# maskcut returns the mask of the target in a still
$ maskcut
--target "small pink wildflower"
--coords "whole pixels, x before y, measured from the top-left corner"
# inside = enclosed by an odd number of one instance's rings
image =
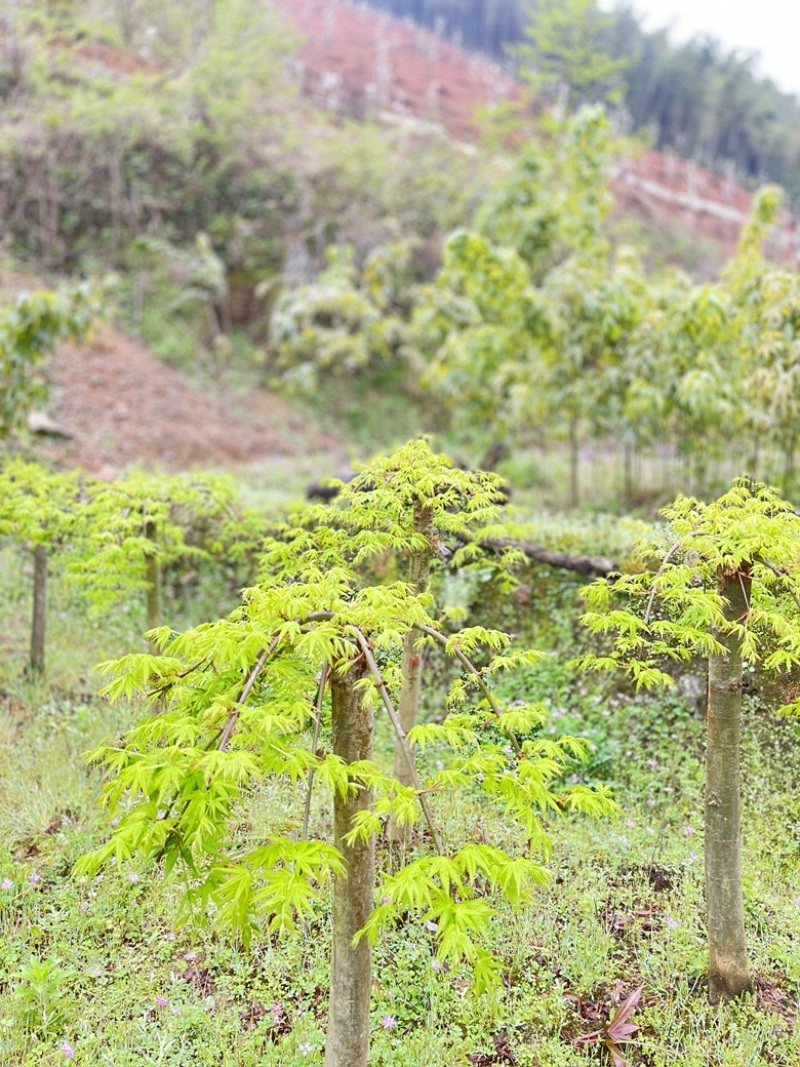
[[[134,884],[138,883],[140,879],[138,873],[132,873],[128,875],[128,882]]]
[[[187,962],[191,962],[197,959],[199,953],[195,952],[189,952],[185,954],[184,958]]]
[[[161,995],[156,996],[156,1002],[157,1006],[161,1008],[165,1008],[169,1006],[169,1000],[165,997]]]
[[[683,828],[684,835],[691,836],[696,834],[696,829],[692,826],[688,825]]]
[[[71,1060],[75,1058],[76,1053],[75,1049],[69,1042],[65,1041],[61,1044],[60,1049],[64,1054],[67,1059]]]
[[[13,881],[9,878],[5,878],[2,882],[1,888],[5,891],[9,891],[13,889]]]
[[[679,925],[677,920],[671,916],[667,916],[665,920],[666,925],[670,930],[674,930],[678,929]]]
[[[394,1029],[397,1025],[397,1020],[392,1016],[387,1014],[382,1017],[382,1025],[384,1029],[389,1030]]]
[[[35,888],[39,886],[42,881],[42,876],[36,872],[32,872],[29,877],[28,883],[31,888]]]

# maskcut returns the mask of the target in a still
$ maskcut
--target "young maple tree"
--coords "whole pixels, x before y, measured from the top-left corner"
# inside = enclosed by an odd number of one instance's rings
[[[33,604],[29,668],[33,673],[44,674],[46,652],[48,576],[54,564],[93,611],[102,613],[139,590],[146,595],[148,624],[151,628],[161,623],[161,567],[182,558],[198,559],[231,539],[228,520],[233,511],[233,491],[226,479],[133,474],[117,482],[105,483],[80,470],[54,472],[42,465],[11,457],[0,470],[0,540],[30,552],[33,562]],[[186,543],[191,529],[196,543]]]
[[[43,675],[45,668],[49,561],[54,552],[61,550],[70,541],[79,525],[82,502],[85,498],[86,476],[79,470],[66,473],[52,472],[37,464],[11,458],[0,470],[0,542],[7,540],[29,552],[33,563],[33,605],[28,669],[33,674]]]
[[[800,664],[800,516],[771,489],[743,478],[711,505],[683,497],[664,512],[676,536],[670,546],[661,545],[662,564],[655,576],[647,572],[594,583],[585,591],[589,609],[582,621],[595,633],[613,635],[613,648],[608,655],[589,654],[580,663],[586,669],[621,669],[640,687],[648,688],[673,681],[662,668],[666,661],[683,662],[698,654],[709,661],[705,813],[705,853],[709,964],[709,999],[714,1003],[753,989],[746,949],[741,854],[740,742],[743,668],[757,664],[764,671],[784,671]]]
[[[391,555],[420,548],[425,535],[394,519],[401,502],[433,493],[440,480],[444,497],[453,492],[436,461],[419,449],[412,467],[390,460],[365,469],[348,505],[350,522],[328,507],[315,508],[266,543],[260,581],[244,591],[241,605],[227,617],[178,634],[164,627],[150,634],[161,655],[131,655],[104,666],[113,677],[106,691],[113,698],[141,695],[152,711],[124,737],[92,754],[111,774],[103,796],[119,822],[104,845],[77,865],[78,874],[92,873],[111,860],[165,861],[165,871],[186,874],[181,914],[242,931],[286,931],[307,920],[333,884],[330,997],[326,1047],[326,1067],[365,1067],[370,1027],[371,945],[386,929],[414,919],[435,924],[438,959],[471,966],[479,992],[498,981],[499,966],[483,944],[504,902],[518,908],[549,875],[541,860],[550,843],[541,814],[569,809],[599,816],[616,810],[605,791],[561,784],[564,763],[587,750],[585,742],[568,736],[553,741],[538,735],[546,713],[540,705],[508,705],[492,691],[492,675],[538,661],[540,653],[511,649],[509,635],[475,626],[446,635],[431,611],[431,595],[407,581],[365,584],[364,570]],[[411,633],[415,642],[438,645],[464,669],[452,685],[443,722],[415,726],[407,737],[396,708],[403,687],[402,650]],[[462,790],[481,791],[518,829],[516,851],[452,839],[442,828],[439,813]],[[307,797],[302,821],[259,828],[256,842],[239,838],[230,825],[254,786],[278,775],[306,785]],[[376,835],[388,819],[417,832],[415,849],[400,870],[376,875]],[[386,713],[403,749],[410,785],[378,766],[372,753],[376,708]],[[333,793],[333,840],[310,837],[310,788],[314,780]],[[410,745],[437,745],[442,767],[422,780],[414,762]],[[320,730],[331,730],[323,749],[319,744]]]
[[[71,564],[70,573],[85,598],[94,609],[103,610],[133,591],[141,590],[146,598],[147,630],[156,629],[162,622],[162,573],[165,567],[182,559],[196,561],[222,548],[230,539],[229,519],[235,514],[233,487],[227,478],[209,475],[156,475],[134,472],[117,482],[94,482],[85,512],[80,550]]]

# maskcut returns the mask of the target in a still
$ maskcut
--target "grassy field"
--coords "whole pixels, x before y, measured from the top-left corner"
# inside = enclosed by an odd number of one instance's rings
[[[551,820],[553,880],[526,911],[496,924],[491,947],[503,964],[503,992],[479,999],[469,994],[470,975],[438,966],[430,930],[407,921],[376,949],[371,1062],[384,1067],[510,1063],[556,1067],[612,1062],[604,1048],[576,1041],[601,1027],[630,992],[642,985],[642,1000],[632,1020],[640,1027],[626,1053],[630,1066],[735,1067],[800,1063],[796,1017],[800,975],[800,800],[800,748],[795,724],[774,718],[756,694],[750,695],[744,746],[746,910],[757,995],[715,1010],[705,1000],[702,808],[703,723],[697,709],[675,692],[648,699],[609,691],[605,680],[579,678],[566,663],[583,638],[576,626],[578,580],[532,571],[522,596],[507,604],[476,585],[447,590],[515,626],[554,655],[524,680],[526,697],[545,700],[551,710],[551,732],[588,735],[595,749],[586,765],[573,768],[577,779],[610,783],[625,813],[612,823],[566,818]],[[100,696],[92,664],[138,645],[141,622],[136,605],[110,619],[89,621],[55,582],[49,681],[31,684],[21,672],[28,605],[20,590],[25,564],[5,555],[0,593],[0,630],[4,635],[0,694],[0,1065],[63,1064],[281,1066],[321,1063],[325,1027],[329,915],[324,911],[289,939],[256,938],[249,949],[208,932],[175,927],[177,888],[159,869],[113,868],[92,880],[75,881],[70,872],[75,860],[102,840],[105,825],[97,804],[101,775],[85,766],[84,753],[137,718],[137,707],[110,707]],[[239,818],[251,840],[299,826],[304,798],[285,785],[253,792]],[[506,843],[509,831],[496,811],[477,801],[437,812],[446,838]],[[174,605],[185,623],[228,594],[221,586],[194,603]],[[322,832],[331,822],[329,798],[314,796],[313,818]],[[435,716],[445,680],[431,672],[426,712]],[[392,740],[381,722],[377,758],[389,766]],[[379,864],[389,867],[398,860],[382,841]]]

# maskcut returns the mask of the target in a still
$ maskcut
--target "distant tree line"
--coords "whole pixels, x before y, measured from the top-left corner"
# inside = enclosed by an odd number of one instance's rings
[[[756,76],[753,56],[727,50],[713,37],[698,37],[680,45],[672,42],[666,29],[645,32],[633,10],[625,7],[606,28],[602,48],[612,56],[630,61],[622,76],[626,107],[636,131],[650,128],[656,149],[671,150],[712,170],[723,171],[732,164],[738,177],[751,186],[767,180],[781,183],[793,199],[800,197],[800,103],[794,95],[783,92],[770,80]],[[411,19],[467,46],[508,61],[508,47],[524,41],[532,12],[546,0],[368,0],[371,5]]]

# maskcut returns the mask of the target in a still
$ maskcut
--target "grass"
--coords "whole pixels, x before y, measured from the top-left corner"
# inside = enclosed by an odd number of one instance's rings
[[[713,1010],[706,1004],[702,824],[703,724],[675,693],[645,698],[609,691],[603,680],[577,678],[566,664],[581,639],[574,622],[578,581],[532,571],[530,601],[512,607],[478,580],[461,593],[486,616],[496,611],[558,654],[525,679],[525,693],[549,704],[553,733],[575,732],[592,738],[594,754],[574,775],[612,784],[625,813],[614,823],[564,817],[551,821],[553,881],[525,911],[496,925],[491,946],[502,963],[504,984],[499,996],[471,997],[468,972],[436,968],[431,934],[420,924],[406,923],[376,949],[371,1062],[378,1067],[502,1064],[501,1049],[510,1048],[519,1067],[573,1067],[611,1062],[604,1050],[576,1047],[575,1039],[596,1030],[633,988],[645,987],[628,1056],[631,1067],[796,1067],[800,1057],[796,1018],[800,979],[800,898],[798,894],[800,749],[794,724],[775,718],[752,696],[743,746],[745,792],[745,886],[749,947],[759,983],[757,995]],[[77,857],[101,841],[105,829],[96,803],[101,775],[84,764],[83,753],[137,717],[136,707],[109,708],[97,695],[90,664],[137,641],[138,606],[101,625],[84,620],[55,582],[49,682],[31,685],[20,674],[27,609],[14,564],[3,568],[0,580],[0,626],[6,635],[0,684],[0,910],[0,1065],[20,1067],[73,1063],[84,1065],[270,1067],[322,1063],[326,1003],[329,913],[322,907],[312,923],[286,939],[257,938],[249,949],[212,932],[175,928],[178,887],[157,869],[111,868],[93,880],[75,881],[70,872]],[[242,816],[254,840],[268,827],[296,827],[304,799],[288,786],[272,784],[251,795]],[[468,801],[438,813],[446,836],[501,841],[509,834],[496,810]],[[330,826],[329,799],[317,793],[312,812],[318,830]],[[435,714],[444,679],[431,670],[428,714]],[[383,723],[378,730],[378,759],[389,764],[392,740]],[[394,862],[382,845],[381,864]]]

